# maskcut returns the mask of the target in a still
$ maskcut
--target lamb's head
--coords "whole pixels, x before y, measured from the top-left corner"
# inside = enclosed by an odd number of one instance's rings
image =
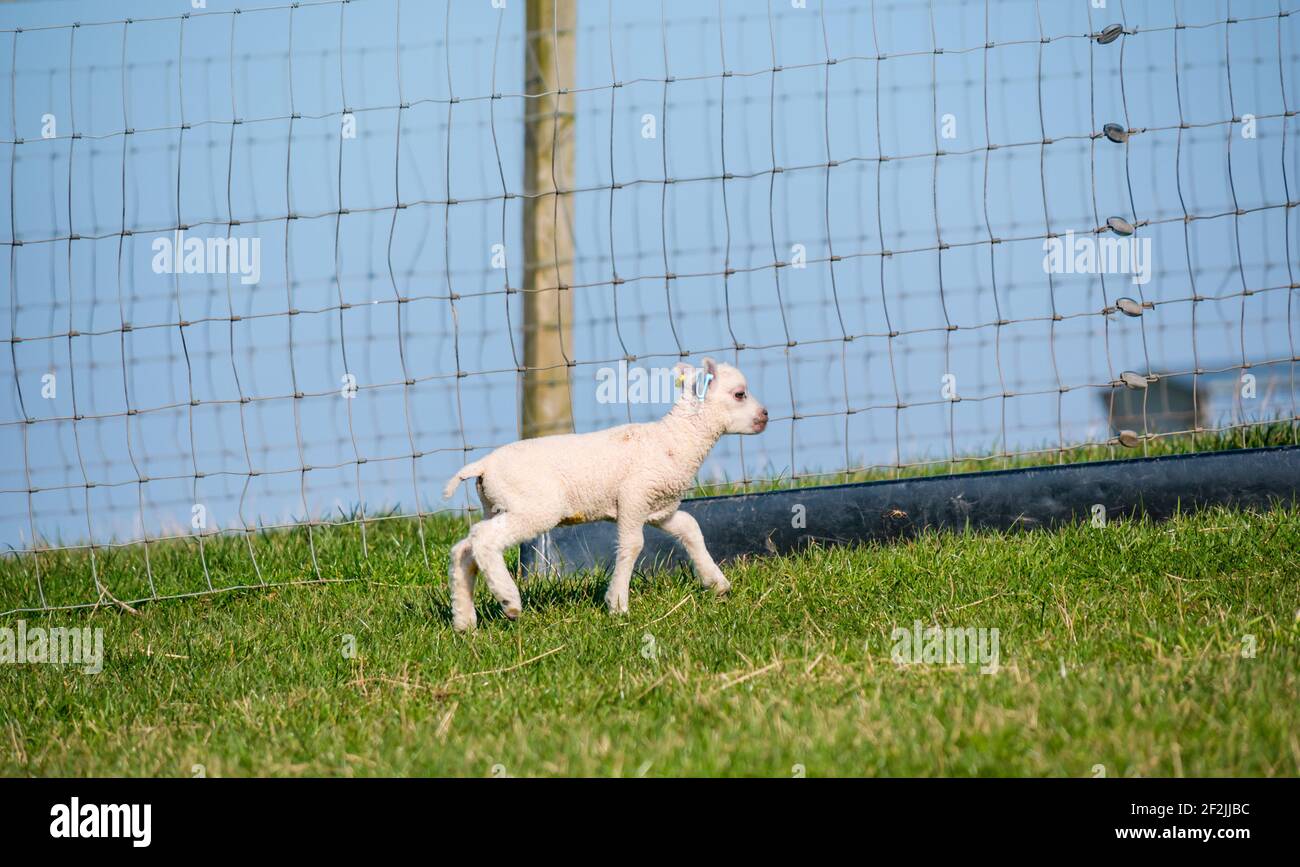
[[[674,366],[674,374],[683,387],[677,405],[690,412],[704,413],[716,422],[724,434],[756,434],[765,431],[769,416],[767,409],[750,394],[745,377],[736,367],[705,357],[698,368],[682,362]]]

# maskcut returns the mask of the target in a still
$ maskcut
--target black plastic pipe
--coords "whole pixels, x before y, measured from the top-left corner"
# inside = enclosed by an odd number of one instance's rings
[[[1070,522],[1108,520],[1142,514],[1158,519],[1216,504],[1261,510],[1296,502],[1300,494],[1300,446],[1285,446],[1063,465],[850,484],[687,500],[681,506],[699,521],[708,548],[716,560],[793,551],[811,543],[844,544],[905,538],[927,529],[1000,529],[1051,527]],[[612,568],[617,530],[608,522],[560,527],[522,547],[521,556],[527,573]],[[688,561],[676,540],[648,525],[638,570],[670,566]]]

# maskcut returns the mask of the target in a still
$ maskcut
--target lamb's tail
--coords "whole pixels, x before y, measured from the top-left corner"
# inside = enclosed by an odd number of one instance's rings
[[[443,495],[444,499],[450,499],[453,495],[459,484],[464,480],[481,476],[485,470],[484,461],[480,460],[466,465],[459,470],[447,483],[444,488]]]

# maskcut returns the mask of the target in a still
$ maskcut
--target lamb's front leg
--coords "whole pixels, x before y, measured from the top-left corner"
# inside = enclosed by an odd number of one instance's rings
[[[708,552],[698,523],[692,515],[679,509],[661,521],[657,522],[658,527],[678,539],[686,550],[692,562],[697,577],[705,588],[712,589],[717,596],[727,593],[731,585]]]
[[[606,593],[606,601],[611,614],[624,614],[628,612],[629,590],[631,577],[635,563],[643,547],[644,541],[644,516],[638,512],[634,515],[628,514],[620,507],[617,523],[618,531],[618,545],[615,568]]]

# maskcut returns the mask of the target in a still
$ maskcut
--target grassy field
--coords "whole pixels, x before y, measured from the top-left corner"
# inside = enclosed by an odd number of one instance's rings
[[[357,581],[242,591],[143,605],[135,616],[112,606],[26,617],[27,625],[102,627],[106,657],[101,674],[50,665],[0,665],[0,773],[7,775],[646,775],[1067,775],[1270,775],[1300,775],[1300,509],[1254,514],[1216,510],[1157,524],[1134,521],[1019,534],[937,534],[885,547],[822,549],[731,566],[731,598],[715,600],[681,572],[636,577],[630,616],[614,620],[602,609],[603,582],[595,576],[524,584],[524,616],[512,624],[480,589],[478,633],[460,636],[448,624],[444,553],[461,528],[454,520],[425,521],[428,567],[411,521],[372,524],[364,559],[353,527],[315,533],[321,571]],[[977,664],[899,664],[891,660],[891,630],[926,625],[999,629],[1000,670],[982,675]],[[259,535],[255,544],[263,577],[271,581],[311,578],[304,533]],[[193,545],[156,544],[150,565],[163,590],[205,582]],[[145,580],[139,547],[100,555],[100,575],[124,594]],[[46,592],[57,598],[64,580],[85,595],[85,556],[44,554]],[[249,576],[245,542],[207,545],[209,570],[218,581]],[[10,561],[0,586],[31,580]]]

